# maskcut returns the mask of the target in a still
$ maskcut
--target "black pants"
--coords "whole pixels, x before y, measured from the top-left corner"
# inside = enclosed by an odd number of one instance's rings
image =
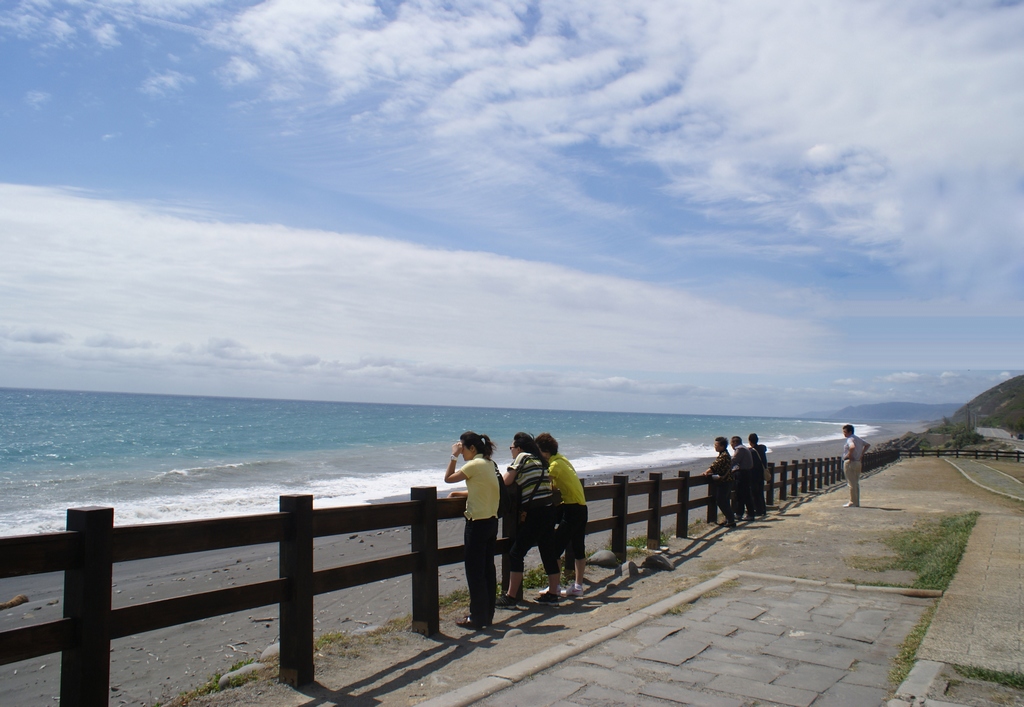
[[[523,572],[525,568],[525,558],[530,549],[536,545],[539,549],[546,574],[550,575],[559,573],[558,560],[563,548],[556,547],[554,532],[558,517],[558,508],[553,505],[529,509],[525,521],[518,525],[516,537],[512,547],[509,552],[510,570],[514,572]]]
[[[734,515],[741,520],[745,515],[751,517],[756,516],[751,485],[752,483],[751,474],[751,470],[738,470],[734,472],[734,476],[736,487],[735,492]]]
[[[761,516],[765,515],[767,511],[766,507],[764,471],[754,471],[755,476],[751,481],[752,492],[755,509],[755,515]]]
[[[733,481],[712,481],[711,491],[714,493],[714,497],[718,507],[725,516],[727,522],[731,524],[735,522],[735,517],[733,513],[731,502],[731,496],[737,482]]]
[[[467,520],[464,532],[464,565],[470,599],[470,618],[474,624],[483,627],[491,624],[494,616],[497,584],[494,558],[498,528],[498,518],[492,518],[476,521]]]
[[[563,550],[571,545],[574,559],[585,559],[585,545],[586,527],[588,520],[588,509],[586,505],[576,504],[563,504],[559,507],[560,511],[560,518],[555,534],[555,544],[560,555]]]

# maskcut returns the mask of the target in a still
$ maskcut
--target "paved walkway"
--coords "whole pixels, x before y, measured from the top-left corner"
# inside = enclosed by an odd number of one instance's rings
[[[1024,501],[1024,485],[1018,480],[981,462],[967,459],[956,459],[944,458],[947,462],[957,469],[969,480],[985,489],[1017,500]]]
[[[893,688],[887,679],[893,656],[926,607],[938,603],[938,609],[918,655],[919,661],[889,706],[960,707],[944,696],[947,680],[957,677],[947,665],[967,665],[1008,672],[1024,671],[1024,518],[994,508],[983,508],[954,581],[941,600],[901,595],[897,590],[728,570],[718,577],[521,662],[490,672],[477,682],[424,703],[424,707],[478,704],[490,707],[604,705],[706,705],[714,707],[760,705],[863,707],[885,704]],[[1024,484],[981,463],[964,459],[951,461],[962,475],[980,486],[1008,496],[1024,496]],[[1003,698],[992,701],[970,698],[969,704],[1011,704]]]
[[[879,705],[887,698],[889,663],[930,600],[876,592],[844,591],[785,580],[741,577],[738,585],[713,598],[702,598],[679,614],[667,613],[481,703],[490,707],[544,706],[553,704],[594,705],[620,704],[651,705],[670,703],[716,707],[739,707],[753,703],[808,707],[811,703],[841,706]]]
[[[1006,672],[1024,672],[1024,519],[1010,515],[985,514],[979,517],[956,575],[941,602],[919,653],[920,658],[952,664],[968,665]]]
[[[892,590],[741,572],[725,572],[715,579],[608,626],[609,635],[591,637],[592,645],[567,643],[565,647],[513,666],[424,705],[463,705],[476,703],[490,707],[597,705],[654,705],[681,704],[714,707],[741,707],[749,704],[806,707],[810,705],[883,705],[889,690],[888,671],[898,647],[934,599],[905,596]]]

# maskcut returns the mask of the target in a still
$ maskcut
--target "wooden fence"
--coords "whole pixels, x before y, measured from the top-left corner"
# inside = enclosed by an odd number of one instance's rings
[[[316,595],[401,576],[412,576],[412,629],[429,636],[439,631],[439,567],[463,561],[463,545],[438,547],[438,521],[462,517],[465,499],[439,499],[433,486],[412,488],[409,501],[314,510],[310,495],[280,496],[279,513],[161,524],[113,526],[113,508],[69,508],[65,532],[0,538],[0,578],[64,571],[63,619],[0,632],[0,665],[61,652],[60,704],[66,707],[108,705],[110,648],[112,639],[278,603],[280,624],[280,680],[296,687],[313,681],[313,599]],[[112,608],[113,563],[264,544],[279,544],[279,575],[277,579]],[[709,523],[717,519],[717,511],[710,497],[691,499],[692,490],[708,484],[706,477],[681,470],[675,478],[652,471],[646,481],[630,482],[627,475],[614,476],[612,483],[584,487],[588,502],[611,501],[611,515],[589,520],[587,534],[610,531],[612,552],[625,560],[629,526],[646,522],[647,546],[659,548],[663,517],[675,516],[675,536],[686,537],[689,511],[705,506]],[[409,553],[314,571],[314,538],[401,527],[411,528],[411,545]],[[843,480],[840,458],[818,458],[768,464],[773,480],[765,486],[768,503],[818,490]],[[864,472],[897,460],[899,450],[865,454]],[[503,522],[497,552],[503,554],[503,574],[507,577],[507,554],[515,524]],[[631,499],[643,498],[643,508],[630,511]],[[664,503],[665,493],[672,494],[673,503]]]
[[[991,450],[934,449],[930,450],[901,451],[901,455],[909,458],[916,457],[946,457],[983,459],[1006,460],[1020,462],[1024,459],[1024,451],[1020,450],[1011,451]]]

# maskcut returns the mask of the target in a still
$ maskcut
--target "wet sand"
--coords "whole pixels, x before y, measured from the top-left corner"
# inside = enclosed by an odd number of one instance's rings
[[[113,641],[111,657],[111,705],[150,705],[170,699],[205,682],[210,675],[226,671],[234,662],[256,657],[278,638],[277,605],[262,608],[203,620]],[[266,545],[117,564],[114,569],[113,603],[116,607],[271,579],[278,575],[277,545]],[[396,578],[316,597],[315,609],[316,633],[365,630],[411,612],[411,594],[409,578]],[[30,602],[0,612],[0,631],[61,618],[63,579],[61,572],[49,574],[0,580],[0,602],[24,593]],[[0,686],[5,703],[29,706],[52,706],[59,692],[60,655],[55,654],[0,667]],[[406,528],[319,539],[315,547],[316,569],[356,563],[409,551],[410,535]],[[770,449],[769,461],[839,456],[843,440],[832,440]],[[632,480],[646,479],[650,471],[661,471],[669,478],[683,468],[697,475],[709,466],[712,457],[677,465],[637,469],[630,472]],[[462,567],[458,564],[441,568],[441,595],[465,587]],[[866,440],[877,443],[923,427],[919,424],[883,424]],[[441,546],[461,544],[463,523],[457,519],[440,522],[439,539]],[[617,472],[584,474],[587,485],[610,481]],[[588,536],[588,546],[599,547],[607,543],[607,534]],[[592,505],[591,518],[607,516],[607,503]],[[644,532],[643,525],[630,528],[631,535]],[[704,508],[691,514],[691,521],[703,516]],[[439,471],[439,493],[445,491]]]

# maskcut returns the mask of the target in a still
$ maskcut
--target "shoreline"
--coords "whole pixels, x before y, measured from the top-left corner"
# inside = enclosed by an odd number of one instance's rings
[[[151,705],[203,684],[210,675],[224,672],[241,659],[254,658],[277,639],[277,605],[192,622],[113,641],[111,656],[111,704]],[[116,607],[277,578],[277,545],[263,545],[117,564],[114,569],[113,603]],[[318,596],[315,602],[315,634],[337,631],[362,631],[408,614],[411,608],[410,580],[406,576]],[[10,630],[62,617],[63,572],[0,580],[0,601],[24,593],[30,602],[0,613],[0,630]],[[409,551],[411,539],[409,529],[393,529],[320,539],[316,542],[314,554],[317,569],[360,562]],[[0,667],[0,684],[12,703],[30,706],[51,705],[59,690],[59,655],[50,655]],[[769,461],[839,456],[843,447],[840,440],[778,446],[769,452]],[[678,464],[651,466],[629,471],[631,480],[643,480],[651,470],[671,475],[684,468],[697,475],[711,462],[711,457]],[[440,568],[440,591],[442,596],[465,586],[461,563]],[[463,524],[456,519],[439,522],[439,543],[442,547],[461,544]],[[910,423],[882,426],[866,439],[873,444],[924,426]],[[581,473],[589,484],[600,483],[623,471]],[[599,546],[605,541],[602,534],[588,536],[588,546]],[[374,501],[381,502],[409,500],[407,495]],[[439,473],[438,494],[448,489]],[[526,562],[538,563],[532,554]]]

